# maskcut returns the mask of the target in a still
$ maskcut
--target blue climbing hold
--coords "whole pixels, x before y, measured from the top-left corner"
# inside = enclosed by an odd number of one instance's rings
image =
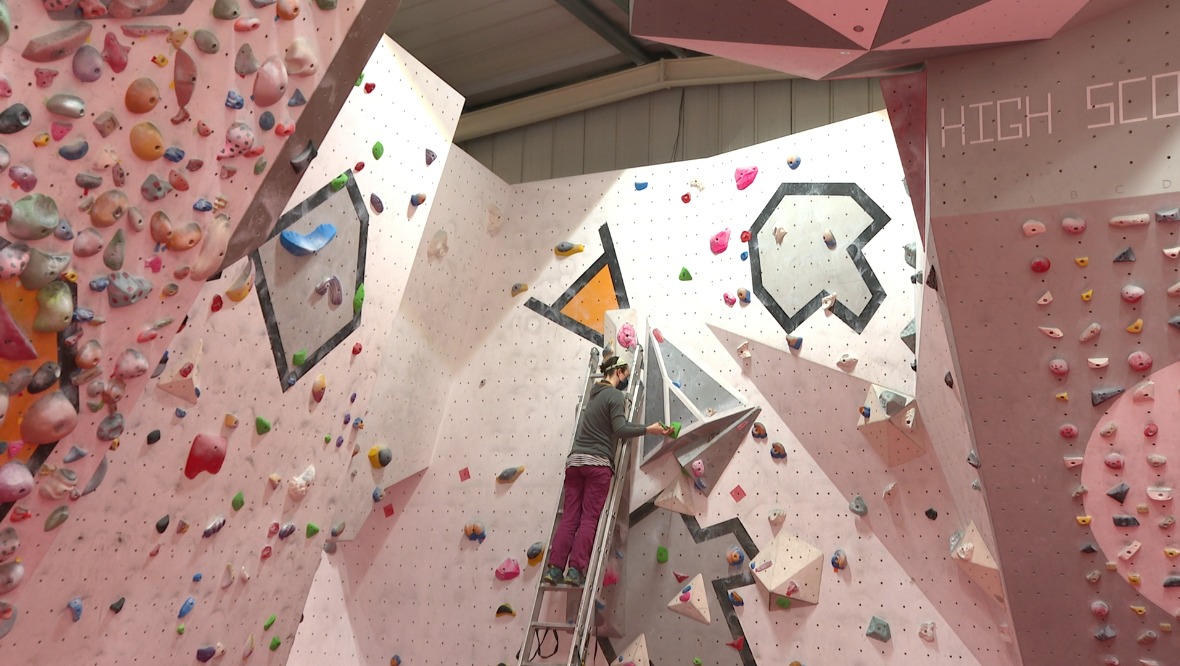
[[[289,107],[301,106],[307,103],[307,101],[304,95],[300,89],[296,89],[288,102]]]
[[[190,595],[182,604],[178,614],[178,618],[183,618],[191,612],[195,605],[195,599]]]
[[[86,141],[79,141],[59,148],[59,155],[63,158],[70,161],[75,161],[84,157],[88,152],[89,146]]]
[[[109,286],[109,278],[105,277],[99,277],[91,280],[89,284],[90,289],[95,292],[102,292]]]
[[[640,191],[644,190],[648,187],[648,183],[645,181],[636,181],[634,185],[636,191]]]
[[[272,130],[276,123],[275,115],[269,111],[265,111],[259,118],[259,127],[265,131]]]
[[[194,574],[192,578],[193,582],[199,582],[202,580],[203,576],[200,572]]]
[[[199,198],[193,205],[193,209],[199,212],[207,212],[212,211],[213,207],[212,203],[207,200],[203,198]]]
[[[68,607],[71,612],[73,621],[77,622],[82,618],[83,608],[81,597],[76,597],[68,602]]]
[[[178,147],[173,146],[166,149],[164,153],[164,158],[174,163],[179,163],[185,158],[185,151]]]
[[[241,94],[232,90],[227,93],[225,104],[226,107],[238,110],[244,108],[245,101]]]
[[[184,418],[187,414],[187,412],[183,409],[178,407],[175,411],[175,416],[178,418]]]
[[[280,235],[280,243],[289,253],[295,256],[305,256],[315,253],[327,245],[336,236],[336,227],[330,223],[322,223],[311,232],[307,234],[303,234],[290,230],[283,230]]]
[[[748,260],[749,256],[749,252],[747,251],[743,251],[740,255],[741,260],[744,261]]]
[[[74,310],[72,317],[74,321],[85,323],[92,321],[95,315],[93,311],[85,308],[78,308]]]

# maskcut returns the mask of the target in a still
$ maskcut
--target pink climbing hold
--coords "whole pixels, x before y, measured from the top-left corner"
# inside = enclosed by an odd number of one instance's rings
[[[31,472],[23,462],[14,460],[0,467],[0,503],[7,503],[16,501],[29,495],[34,487],[34,479]]]
[[[1141,350],[1133,352],[1128,356],[1127,361],[1128,365],[1134,370],[1144,372],[1151,369],[1153,362],[1152,357],[1146,352]]]
[[[621,326],[616,338],[618,342],[624,349],[629,350],[635,348],[638,343],[637,333],[631,323],[627,322]]]
[[[221,160],[247,154],[255,145],[256,137],[253,129],[244,122],[236,122],[228,128],[225,144],[216,159]]]
[[[730,229],[726,229],[715,234],[710,241],[710,248],[714,255],[723,253],[728,247],[730,236]]]
[[[227,453],[228,443],[226,438],[218,435],[201,433],[194,438],[185,467],[184,473],[187,478],[193,479],[201,472],[207,472],[211,474],[217,474],[221,468]]]
[[[739,191],[747,188],[754,180],[758,173],[758,167],[738,167],[735,171],[735,179],[737,188]]]
[[[514,558],[508,557],[495,569],[495,576],[498,580],[503,581],[510,580],[519,576],[521,572],[519,562]]]
[[[102,52],[103,58],[115,73],[122,73],[128,64],[130,47],[120,44],[115,34],[108,32],[105,37],[104,42],[104,47]]]

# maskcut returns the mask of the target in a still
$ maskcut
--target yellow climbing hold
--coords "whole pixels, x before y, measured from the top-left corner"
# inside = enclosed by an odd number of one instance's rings
[[[1146,611],[1147,610],[1145,606],[1141,606],[1131,605],[1130,607],[1132,611],[1134,611],[1137,615],[1141,616],[1145,615]]]
[[[1089,262],[1088,257],[1078,257],[1074,260],[1076,265],[1083,268],[1088,266]]]
[[[1089,289],[1081,293],[1081,300],[1084,302],[1090,302],[1092,298],[1093,294],[1093,289]]]
[[[1175,558],[1180,556],[1180,549],[1172,547],[1167,547],[1163,550],[1165,555],[1170,558]]]
[[[1055,395],[1057,400],[1065,402],[1069,400],[1068,392],[1060,392]]]
[[[1136,320],[1126,328],[1126,332],[1134,334],[1138,334],[1142,332],[1144,323],[1141,318]]]
[[[1077,516],[1076,519],[1077,523],[1082,526],[1088,526],[1092,521],[1092,517],[1089,515],[1084,515],[1082,516]]]
[[[1128,582],[1134,585],[1139,585],[1141,582],[1141,575],[1137,573],[1128,574]]]
[[[237,417],[231,413],[226,413],[224,417],[224,425],[227,427],[233,428],[237,427],[239,422]]]

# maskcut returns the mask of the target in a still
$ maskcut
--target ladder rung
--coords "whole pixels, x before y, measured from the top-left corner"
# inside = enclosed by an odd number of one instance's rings
[[[550,585],[543,583],[541,583],[538,588],[543,591],[573,591],[580,592],[586,588],[583,587],[578,587],[567,585]]]
[[[574,629],[574,624],[571,622],[552,622],[539,621],[531,623],[534,629],[548,629],[560,631],[568,631],[572,632]]]

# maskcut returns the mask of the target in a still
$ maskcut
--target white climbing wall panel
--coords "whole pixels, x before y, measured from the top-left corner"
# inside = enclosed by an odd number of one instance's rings
[[[1169,663],[1175,660],[1180,588],[1164,586],[1177,567],[1167,548],[1175,547],[1174,502],[1149,496],[1147,489],[1175,487],[1176,373],[1180,334],[1170,323],[1179,302],[1166,291],[1179,280],[1177,260],[1163,251],[1180,245],[1180,227],[1166,211],[1180,205],[1176,190],[1175,120],[1180,92],[1174,57],[1150,47],[1180,30],[1180,9],[1174,4],[1150,0],[1046,42],[937,61],[929,67],[930,224],[943,288],[940,293],[958,357],[957,373],[982,467],[979,472],[992,513],[997,555],[1005,570],[1005,586],[1024,663]],[[1155,400],[1135,400],[1131,389],[1149,377],[1154,381]],[[1124,397],[1094,405],[1093,390],[1125,389]],[[1146,214],[1143,226],[1111,226],[1112,217]],[[1044,233],[1025,235],[1028,220],[1043,222]],[[1066,361],[1069,373],[1057,376],[1049,367],[1053,361]],[[1082,333],[1093,323],[1101,325],[1101,334],[1083,341]],[[1132,353],[1152,356],[1153,367],[1136,364]],[[1140,526],[1116,526],[1116,516],[1124,516]],[[1044,273],[1033,268],[1042,256],[1051,264]],[[1153,468],[1147,457],[1159,455],[1168,462]],[[1046,336],[1039,327],[1061,330],[1059,339]],[[1115,261],[1129,247],[1136,261]],[[1077,456],[1085,464],[1067,469],[1066,460]],[[1126,286],[1143,290],[1124,299]],[[1118,484],[1128,484],[1125,498],[1119,498]],[[1047,291],[1053,302],[1037,304]],[[1065,218],[1085,220],[1082,229]],[[1138,553],[1123,550],[1138,542]]]
[[[773,664],[796,658],[804,663],[1016,664],[1016,652],[1004,639],[1009,615],[950,560],[950,535],[987,514],[958,504],[983,502],[973,490],[951,489],[932,445],[921,458],[890,468],[856,430],[857,410],[872,382],[914,395],[913,355],[899,336],[914,316],[914,289],[901,247],[918,239],[888,123],[883,115],[872,115],[705,160],[530,184],[504,191],[484,168],[458,150],[451,155],[407,288],[406,300],[434,303],[435,321],[476,328],[453,353],[457,368],[447,401],[434,407],[442,416],[435,455],[428,469],[393,486],[357,536],[327,558],[311,592],[314,599],[341,598],[353,630],[338,641],[354,644],[361,664],[386,664],[395,654],[408,664],[515,663],[540,568],[524,565],[527,546],[548,536],[591,342],[524,306],[529,297],[551,305],[605,253],[600,228],[607,224],[630,306],[750,403],[761,408],[768,441],[747,438],[692,519],[659,508],[632,527],[627,547],[627,625],[609,649],[619,652],[643,632],[653,663]],[[792,331],[804,339],[801,351],[788,351],[784,330],[756,296],[749,305],[726,306],[722,294],[751,286],[750,263],[739,256],[747,247],[738,234],[752,225],[782,183],[819,183],[798,196],[831,196],[831,183],[854,183],[891,218],[861,250],[886,296],[859,335],[837,316],[815,311]],[[838,548],[848,554],[848,569],[824,572],[819,605],[772,612],[752,582],[736,588],[746,602],[733,616],[738,633],[730,632],[712,582],[743,573],[724,559],[733,545],[769,543],[777,531],[766,519],[774,508],[786,512],[783,527],[829,556]],[[312,664],[351,648],[330,638],[340,622],[319,612],[307,616],[290,664]],[[667,611],[664,605],[681,588],[672,571],[705,577],[712,623],[707,627]],[[820,291],[833,276],[822,232],[783,240],[816,258],[795,268],[797,281]],[[640,471],[630,503],[635,510],[669,484],[679,468],[669,456]],[[863,636],[872,614],[889,621],[894,639],[886,645]],[[508,556],[522,561],[522,576],[501,583],[492,572]],[[735,189],[734,169],[753,165],[761,170],[749,189]],[[440,228],[447,233],[449,253],[436,260],[425,247]],[[728,249],[715,256],[709,238],[728,227],[732,233]],[[488,532],[482,544],[464,538],[463,526],[481,521]],[[563,240],[584,245],[586,251],[561,259],[552,248]],[[489,234],[486,209],[490,200],[502,211],[502,228]],[[527,469],[513,484],[496,484],[499,471],[520,464]],[[870,512],[858,518],[847,507],[854,495],[863,494]],[[922,642],[917,629],[923,621],[935,621],[937,641]],[[771,460],[770,443],[782,443],[788,459]],[[815,202],[809,205],[817,217],[841,213]],[[858,359],[848,372],[835,365],[845,353]],[[671,552],[667,565],[654,560],[659,545]],[[748,340],[753,354],[746,360],[735,350]],[[940,415],[922,413],[929,433]],[[508,292],[518,282],[530,288],[515,298]],[[803,158],[797,171],[786,165],[793,154]],[[506,602],[518,615],[495,616]],[[962,413],[951,408],[946,416],[961,425]],[[725,645],[744,635],[743,650]],[[677,279],[687,267],[693,280]]]
[[[297,206],[339,174],[365,162],[354,176],[369,216],[367,241],[351,240],[367,250],[366,299],[359,329],[340,337],[308,373],[285,393],[268,341],[267,317],[256,288],[240,303],[225,295],[235,271],[205,284],[171,349],[187,349],[200,340],[204,352],[198,364],[201,396],[194,405],[158,389],[150,379],[140,405],[131,415],[100,490],[71,506],[72,515],[34,574],[11,597],[21,613],[15,630],[0,643],[0,651],[28,663],[190,663],[199,647],[223,643],[229,659],[239,663],[251,634],[256,648],[252,660],[285,663],[303,613],[334,623],[331,642],[317,641],[304,648],[333,663],[353,663],[348,616],[332,613],[338,597],[306,599],[332,525],[344,521],[347,529],[357,529],[374,506],[372,478],[348,475],[354,445],[366,448],[373,441],[397,441],[402,458],[424,467],[433,446],[434,424],[424,420],[404,425],[400,433],[373,429],[369,416],[393,407],[377,390],[386,367],[430,344],[398,311],[431,205],[426,203],[409,216],[409,195],[421,191],[433,200],[463,100],[387,38],[377,47],[364,79],[375,88],[354,87],[337,122],[286,209]],[[230,441],[221,472],[188,479],[182,474],[192,440],[199,433],[222,434]],[[304,499],[290,496],[291,479],[310,465],[316,476]],[[308,318],[327,305],[302,283]],[[72,623],[65,603],[79,595],[85,608],[80,622]],[[321,403],[310,397],[313,378],[323,373],[328,385]],[[284,539],[267,535],[272,523],[295,525],[295,533]],[[206,539],[201,532],[219,514],[228,520],[220,531]],[[43,514],[17,526],[23,534],[41,530]],[[385,200],[385,212],[378,215],[367,201],[372,192]],[[196,601],[191,613],[179,620],[177,614],[188,595]],[[422,399],[442,400],[448,383],[441,381],[433,397],[423,389]],[[345,415],[366,419],[363,431],[344,423]],[[384,157],[375,161],[370,149],[375,140],[384,143]],[[254,418],[268,419],[272,430],[259,435]],[[240,490],[245,505],[235,512],[230,499]],[[119,597],[127,599],[120,614],[107,609]],[[161,535],[154,526],[164,514],[171,519]],[[236,429],[223,425],[227,412],[238,417]],[[424,161],[428,147],[438,155],[432,167]],[[160,430],[159,443],[148,444],[148,433]],[[182,520],[192,525],[185,534],[177,533]],[[271,473],[279,476],[277,489],[267,481]],[[273,655],[267,651],[274,638],[280,640]],[[322,258],[314,255],[300,259],[311,264]],[[233,576],[223,588],[228,563]],[[310,523],[321,531],[307,537]],[[94,458],[103,451],[88,445]],[[341,306],[351,312],[351,297]]]

